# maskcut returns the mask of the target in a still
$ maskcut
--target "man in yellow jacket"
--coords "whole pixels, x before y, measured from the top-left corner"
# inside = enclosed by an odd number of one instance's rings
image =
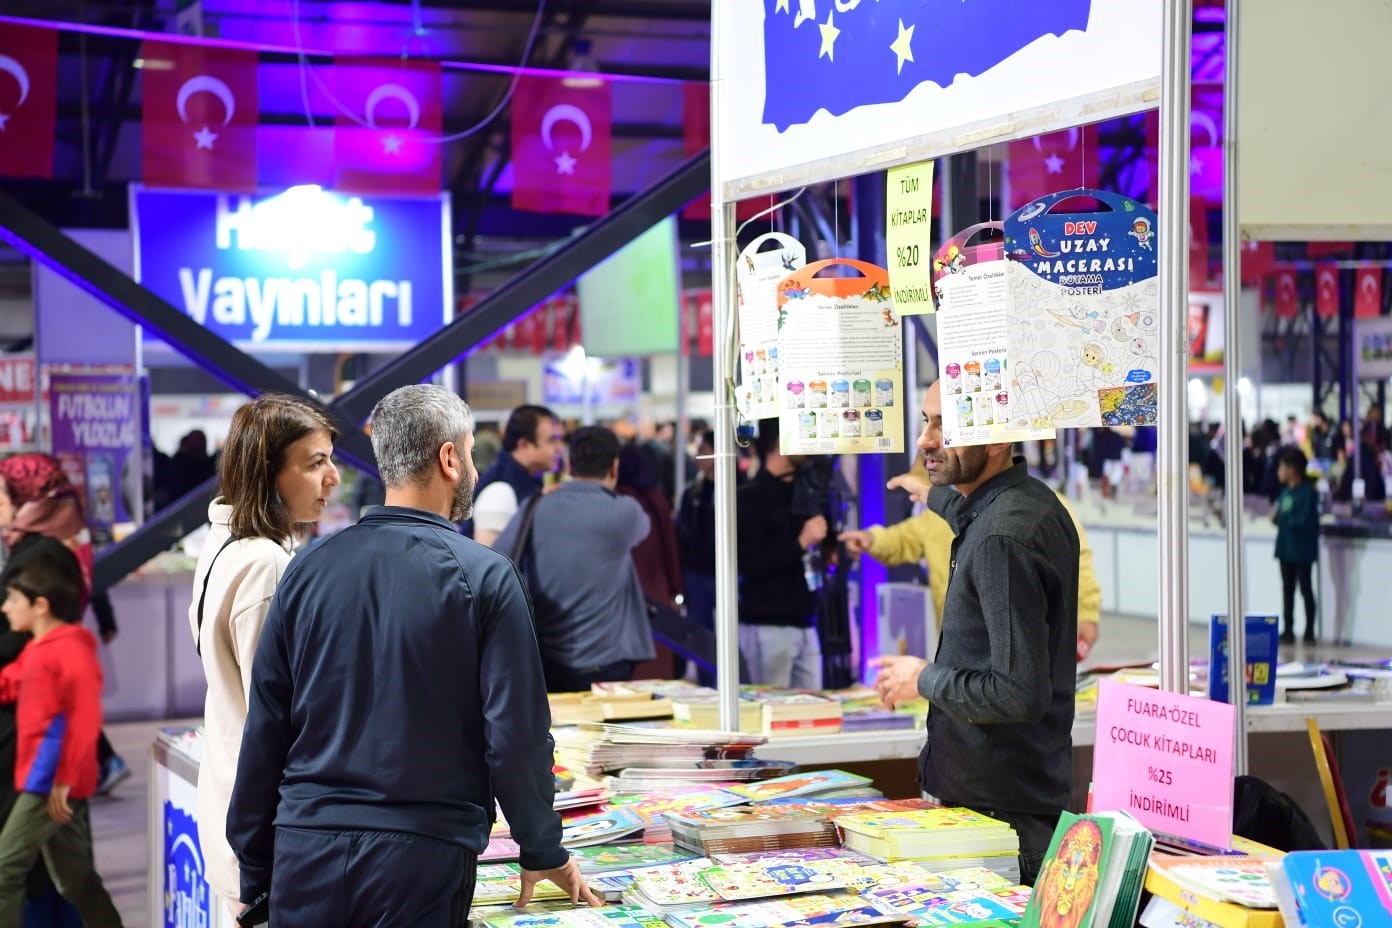
[[[934,512],[926,511],[890,527],[876,525],[863,530],[844,531],[839,537],[853,555],[867,553],[878,561],[891,566],[926,560],[930,587],[936,614],[942,616],[946,597],[953,532],[948,523]],[[1098,637],[1102,593],[1093,565],[1093,555],[1082,524],[1063,496],[1058,495],[1076,528],[1080,544],[1078,598],[1078,633],[1077,652],[1079,661],[1085,659]]]

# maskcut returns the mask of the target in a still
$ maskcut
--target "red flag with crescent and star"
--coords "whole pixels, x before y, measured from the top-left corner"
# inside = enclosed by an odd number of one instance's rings
[[[258,54],[253,51],[149,41],[143,43],[142,177],[146,185],[168,187],[194,187],[251,192],[257,188],[257,128],[259,117],[257,74]]]
[[[539,213],[564,213],[589,216],[604,216],[609,210],[612,182],[612,96],[610,83],[596,77],[557,78],[521,76],[513,94],[511,129],[513,168],[512,208]]]
[[[1295,270],[1283,270],[1276,273],[1275,278],[1275,288],[1274,311],[1276,318],[1291,319],[1298,317],[1300,307],[1299,292]]]
[[[1100,156],[1098,146],[1096,124],[1064,130],[1010,143],[1008,169],[1010,210],[1016,209],[1044,195],[1080,187],[1097,188]]]
[[[1362,267],[1357,270],[1354,309],[1354,318],[1373,318],[1381,315],[1382,303],[1382,281],[1383,269],[1379,267]]]
[[[332,78],[339,105],[334,131],[335,189],[346,192],[436,195],[441,189],[442,142],[442,100],[440,62],[379,58],[336,58]]]
[[[57,31],[49,29],[0,23],[0,176],[48,178],[53,177],[53,157],[55,145],[57,60]]]
[[[1322,318],[1332,318],[1338,315],[1340,302],[1339,283],[1339,271],[1337,265],[1319,265],[1316,269],[1316,311]]]

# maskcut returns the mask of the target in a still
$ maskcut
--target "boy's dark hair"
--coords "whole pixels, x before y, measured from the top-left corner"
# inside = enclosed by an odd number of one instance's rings
[[[554,412],[544,406],[534,405],[522,405],[512,411],[506,423],[502,439],[502,450],[507,453],[514,452],[523,439],[539,445],[537,433],[538,427],[544,418],[560,421]]]
[[[18,591],[33,604],[41,597],[47,600],[51,614],[64,623],[75,623],[81,620],[80,605],[80,578],[47,556],[37,556],[27,561],[14,572],[7,581],[8,587]]]
[[[569,457],[571,474],[576,477],[598,479],[608,477],[615,461],[619,458],[621,445],[617,436],[611,429],[598,426],[588,426],[577,429],[571,437]]]
[[[1292,446],[1287,446],[1280,451],[1278,458],[1278,464],[1287,466],[1303,477],[1307,474],[1308,466],[1308,458],[1300,448]]]

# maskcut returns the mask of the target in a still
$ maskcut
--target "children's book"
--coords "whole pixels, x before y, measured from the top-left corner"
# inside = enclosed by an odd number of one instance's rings
[[[477,905],[511,904],[517,901],[520,893],[521,871],[519,865],[512,863],[478,865],[473,902]],[[537,901],[568,899],[568,893],[547,880],[535,885],[533,899]]]
[[[1245,636],[1247,701],[1251,705],[1270,705],[1274,701],[1279,653],[1279,637],[1278,618],[1274,615],[1247,615]],[[1228,703],[1228,620],[1226,615],[1214,615],[1211,620],[1210,645],[1209,699]]]
[[[576,847],[570,851],[583,874],[593,874],[673,863],[692,859],[695,855],[675,847],[671,844],[612,844]]]
[[[800,928],[816,925],[846,925],[901,924],[908,921],[908,916],[886,910],[861,896],[845,893],[799,895],[773,901],[748,903],[724,903],[688,913],[675,913],[667,916],[669,928]]]
[[[531,905],[526,912],[517,912],[509,908],[484,916],[480,922],[487,928],[665,928],[663,918],[638,906],[625,905],[597,907],[568,907],[542,907],[535,911]]]
[[[1153,836],[1125,812],[1107,812],[1081,816],[1063,813],[1042,865],[1030,903],[1023,916],[1021,928],[1039,928],[1060,923],[1062,917],[1070,923],[1098,928],[1128,928],[1135,924],[1145,870],[1154,842]]]
[[[828,770],[794,774],[736,786],[730,790],[754,802],[762,802],[773,799],[797,796],[811,796],[843,789],[871,786],[872,781],[868,778],[837,770]]]
[[[1346,928],[1392,925],[1392,850],[1347,850],[1343,851],[1313,851],[1290,853],[1282,861],[1282,869],[1290,884],[1297,911],[1298,923],[1286,922],[1292,926],[1336,926]]]
[[[640,816],[625,808],[613,808],[606,811],[577,818],[564,824],[562,835],[562,845],[569,847],[579,847],[614,842],[622,838],[641,832],[644,824]]]
[[[685,813],[743,805],[749,801],[745,797],[723,789],[688,790],[672,795],[643,798],[626,804],[626,808],[636,814],[646,823],[661,821],[664,815],[670,813]]]
[[[483,852],[478,857],[480,863],[508,862],[518,860],[520,855],[520,846],[514,841],[507,837],[492,837]]]

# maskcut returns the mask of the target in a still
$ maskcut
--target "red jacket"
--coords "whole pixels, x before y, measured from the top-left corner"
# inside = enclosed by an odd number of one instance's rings
[[[0,701],[16,702],[17,745],[14,788],[19,791],[47,795],[56,783],[70,786],[69,799],[85,799],[93,796],[98,781],[97,743],[102,723],[103,674],[96,654],[96,637],[81,625],[64,625],[27,644],[16,660],[0,671]]]

